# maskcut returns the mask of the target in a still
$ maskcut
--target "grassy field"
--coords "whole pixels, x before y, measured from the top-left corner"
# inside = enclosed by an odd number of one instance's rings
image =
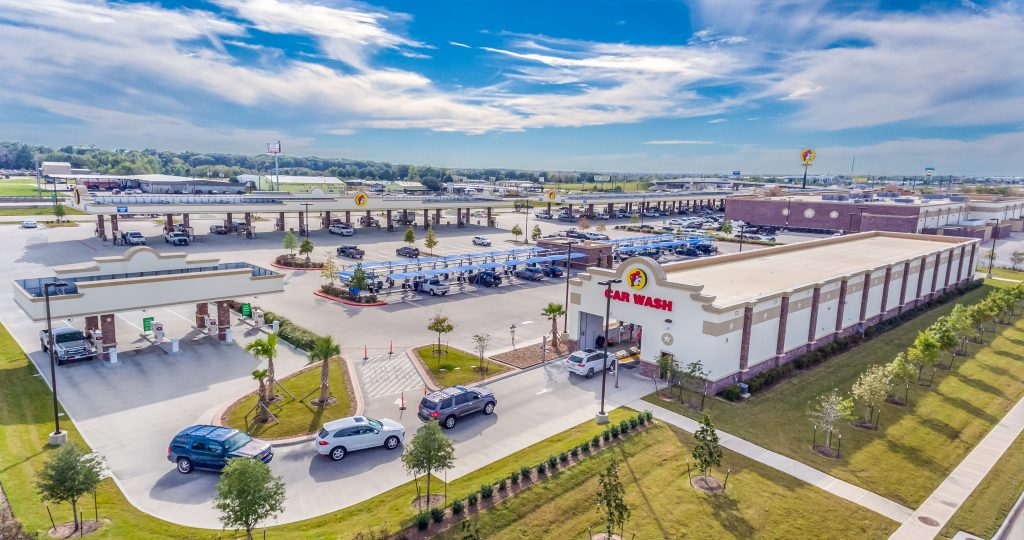
[[[0,196],[38,196],[40,192],[38,191],[34,182],[15,182],[11,180],[6,180],[0,183]],[[43,186],[41,192],[44,197],[52,197],[52,191]],[[68,196],[68,192],[58,190],[57,196],[60,198]]]
[[[278,423],[257,424],[248,432],[255,436],[270,438],[284,438],[313,433],[319,430],[324,422],[352,415],[353,409],[348,389],[347,372],[339,359],[335,359],[330,362],[328,383],[332,394],[337,400],[334,404],[327,407],[318,407],[308,404],[319,392],[306,398],[305,403],[298,401],[315,389],[319,389],[321,372],[319,364],[287,378],[278,381],[295,399],[278,390],[283,399],[270,407],[272,411],[278,419]],[[232,406],[226,413],[226,424],[240,430],[247,430],[245,415],[254,409],[258,398],[254,392]],[[255,412],[248,415],[251,422]]]
[[[418,347],[416,351],[423,363],[441,387],[469,384],[493,376],[506,372],[508,367],[485,359],[485,373],[479,372],[479,358],[475,355],[458,349],[445,347],[446,353],[439,356],[433,354],[436,344]]]
[[[52,207],[40,208],[32,208],[25,207],[21,208],[0,208],[0,216],[52,216],[54,215]],[[65,216],[76,215],[86,215],[86,212],[73,208],[65,207]]]
[[[1021,434],[1013,443],[975,490],[954,515],[940,534],[944,538],[952,538],[959,529],[988,539],[997,531],[1024,488],[1024,434]]]
[[[843,459],[835,461],[810,451],[812,429],[805,410],[814,398],[834,388],[848,393],[855,379],[869,365],[888,361],[911,343],[917,332],[952,309],[953,302],[926,313],[850,351],[753,396],[749,401],[736,404],[709,398],[706,410],[719,428],[913,508],[917,507],[1024,393],[1024,321],[1018,320],[1013,327],[1000,327],[1000,335],[987,334],[985,345],[971,345],[969,359],[960,358],[953,372],[938,370],[932,388],[911,385],[909,406],[903,407],[885,404],[881,412],[879,432],[860,429],[847,424],[841,428]],[[961,296],[960,303],[974,303],[993,289],[991,284]],[[694,417],[693,413],[651,395],[644,399]],[[997,287],[1006,282],[992,282]]]
[[[993,277],[1007,279],[1024,281],[1024,272],[1001,268],[996,267],[992,269]],[[979,268],[976,270],[980,273],[987,274],[989,268],[985,267],[986,268]]]
[[[689,434],[668,425],[658,424],[629,437],[621,443],[555,475],[491,509],[480,513],[478,519],[481,538],[508,539],[588,538],[590,529],[597,533],[601,525],[594,494],[598,488],[598,475],[612,458],[619,460],[626,501],[633,513],[625,529],[626,538],[659,538],[885,538],[899,525],[895,522],[742,456],[726,451],[721,468],[713,473],[720,479],[731,469],[726,495],[714,497],[700,494],[689,487],[686,460],[695,442]],[[457,527],[441,537],[451,539],[462,538]]]

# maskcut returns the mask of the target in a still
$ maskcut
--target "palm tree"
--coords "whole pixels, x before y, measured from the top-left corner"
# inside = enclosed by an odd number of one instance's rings
[[[269,371],[265,369],[257,369],[252,372],[252,377],[257,380],[259,385],[258,392],[258,403],[261,405],[257,414],[253,422],[265,423],[268,419],[266,411],[266,388],[265,379]]]
[[[340,346],[336,344],[331,336],[321,336],[315,340],[312,350],[308,353],[308,357],[311,362],[321,361],[321,374],[320,393],[318,398],[314,401],[314,405],[325,406],[330,398],[329,379],[329,361],[340,354]]]
[[[268,403],[273,402],[276,397],[274,361],[277,355],[277,348],[278,338],[276,334],[271,334],[264,338],[258,339],[246,345],[245,350],[251,353],[258,359],[262,358],[267,360],[267,367],[266,372],[267,382],[265,398]]]
[[[556,303],[548,303],[546,307],[542,310],[542,316],[551,321],[552,325],[552,336],[551,340],[553,349],[557,352],[559,346],[558,329],[558,318],[564,316],[566,312],[562,304]]]

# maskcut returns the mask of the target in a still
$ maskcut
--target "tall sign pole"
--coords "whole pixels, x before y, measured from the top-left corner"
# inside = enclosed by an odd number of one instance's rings
[[[925,170],[925,175],[927,180],[931,179],[933,175],[935,170],[934,167],[926,167]],[[941,188],[941,180],[940,183],[939,187]]]
[[[275,190],[280,191],[280,181],[279,170],[278,157],[281,152],[281,141],[274,141],[276,142],[267,143],[267,153],[273,154],[275,167],[275,183],[276,185]]]
[[[807,179],[807,174],[808,168],[813,162],[816,156],[815,150],[808,148],[801,151],[801,159],[804,170],[803,176],[802,189],[806,189]]]

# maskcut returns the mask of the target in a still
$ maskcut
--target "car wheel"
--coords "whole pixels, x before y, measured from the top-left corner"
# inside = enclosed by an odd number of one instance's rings
[[[588,378],[592,378],[594,374],[594,369],[592,368],[590,368],[587,373],[586,376]]]
[[[490,402],[485,405],[483,411],[485,415],[489,415],[493,413],[494,409],[495,406],[493,402]]]
[[[399,445],[399,441],[398,437],[394,436],[389,436],[384,443],[384,447],[388,449],[395,449]]]
[[[430,295],[432,296],[436,296],[436,294],[435,290],[431,289],[429,292]]]
[[[179,473],[184,474],[188,474],[193,471],[192,463],[189,458],[183,457],[179,457],[176,461],[176,467]]]
[[[335,461],[340,461],[345,457],[346,453],[345,448],[339,446],[332,449],[329,454],[330,458]]]
[[[453,429],[456,424],[456,419],[454,415],[447,417],[444,422],[444,427],[447,429]]]

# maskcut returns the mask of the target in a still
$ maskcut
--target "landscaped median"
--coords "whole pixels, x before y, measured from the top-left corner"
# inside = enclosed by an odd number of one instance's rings
[[[907,348],[918,334],[959,303],[969,305],[981,301],[992,290],[1012,283],[993,281],[955,300],[926,312],[877,337],[787,379],[744,402],[731,403],[718,399],[707,399],[704,412],[712,417],[719,429],[799,461],[912,508],[919,506],[1002,416],[1024,395],[1024,321],[1016,320],[1012,326],[999,325],[997,335],[987,334],[984,344],[969,344],[968,356],[958,359],[952,371],[938,369],[931,388],[910,382],[909,405],[880,404],[879,430],[858,428],[849,423],[838,425],[841,436],[841,459],[828,458],[811,450],[813,431],[807,412],[819,397],[834,389],[847,394],[856,380],[871,365],[886,363]],[[675,403],[668,403],[653,394],[645,400],[694,418],[697,414]]]
[[[442,347],[438,355],[436,343],[416,348],[411,350],[414,361],[418,361],[433,381],[434,385],[441,388],[476,383],[509,371],[509,367],[485,357],[481,365],[479,356],[454,348]]]

